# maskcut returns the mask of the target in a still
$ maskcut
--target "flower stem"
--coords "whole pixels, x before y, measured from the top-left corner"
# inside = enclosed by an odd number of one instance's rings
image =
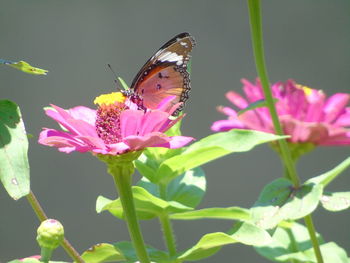
[[[260,78],[263,89],[275,130],[276,134],[280,135],[284,134],[281,126],[273,100],[272,94],[269,85],[269,80],[266,68],[264,53],[261,14],[261,9],[260,0],[248,0],[248,5],[250,21],[253,48],[257,72]],[[299,178],[296,171],[295,164],[292,157],[291,152],[285,139],[283,139],[278,141],[285,166],[288,172],[288,176],[296,188],[300,185]],[[323,263],[323,260],[316,235],[311,216],[309,215],[304,218],[311,240],[318,263]]]
[[[109,173],[113,176],[116,187],[120,198],[128,228],[131,239],[138,258],[141,263],[150,263],[150,261],[146,249],[137,218],[135,207],[133,200],[132,190],[131,185],[131,176],[133,172],[133,168],[131,169],[126,165],[119,165],[109,169]],[[130,163],[131,167],[134,164]]]
[[[160,215],[159,219],[162,227],[164,239],[165,239],[167,247],[169,252],[169,256],[172,257],[176,255],[176,244],[175,239],[173,233],[173,229],[168,215],[166,214],[165,214],[161,216]]]
[[[32,207],[32,208],[36,214],[38,218],[41,222],[47,220],[45,219],[49,219],[48,218],[43,209],[38,201],[36,197],[32,191],[30,191],[30,192],[26,197],[28,201]]]
[[[275,107],[271,91],[269,85],[269,81],[268,74],[266,69],[264,53],[263,46],[263,39],[262,32],[261,19],[260,0],[248,0],[248,4],[250,16],[250,22],[252,38],[252,42],[255,59],[256,67],[263,89],[265,98],[268,106],[275,130],[276,134],[280,135],[284,135]],[[286,140],[283,139],[278,141],[281,151],[281,153],[290,177],[290,179],[294,184],[297,188],[299,185],[299,178],[297,177],[295,167],[292,160],[291,153],[288,147]]]
[[[45,263],[49,263],[49,261],[52,255],[53,250],[51,249],[45,248],[41,248],[41,256],[40,261]]]
[[[168,249],[169,255],[171,257],[175,256],[177,251],[176,246],[176,242],[171,222],[169,218],[168,214],[165,213],[159,217],[160,222],[162,227],[163,235],[165,241]],[[166,200],[166,191],[167,185],[165,184],[160,184],[159,187],[160,197],[165,200]]]
[[[32,191],[30,191],[30,192],[26,197],[32,208],[41,222],[47,219],[49,219],[48,218],[40,204],[36,197]],[[64,239],[61,244],[61,245],[69,256],[76,262],[80,263],[84,263],[83,259],[81,258],[79,254],[69,242],[65,237]]]
[[[304,221],[307,227],[311,240],[314,250],[316,258],[318,263],[324,263],[321,251],[319,245],[316,235],[316,231],[314,226],[311,214],[304,217]]]

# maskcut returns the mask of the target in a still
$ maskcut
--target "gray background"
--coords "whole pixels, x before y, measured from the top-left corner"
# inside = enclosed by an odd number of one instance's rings
[[[36,144],[37,136],[42,127],[57,127],[55,123],[45,116],[42,108],[51,103],[67,108],[77,105],[93,106],[92,101],[99,94],[114,91],[113,76],[105,65],[110,62],[116,71],[129,83],[142,65],[163,43],[178,33],[187,31],[194,35],[198,44],[193,52],[191,97],[186,107],[187,115],[183,123],[183,134],[201,138],[211,133],[209,128],[212,122],[223,117],[214,108],[221,104],[228,105],[223,94],[230,89],[241,91],[240,78],[253,80],[256,76],[250,41],[247,7],[245,1],[104,1],[32,1],[2,0],[0,10],[0,57],[13,60],[24,60],[50,71],[46,77],[28,75],[4,66],[0,68],[1,97],[16,101],[21,107],[28,132],[35,136],[30,141],[31,184],[34,191],[50,217],[60,220],[65,226],[66,236],[80,252],[96,243],[128,240],[124,222],[117,220],[107,213],[97,215],[94,209],[96,197],[101,194],[111,198],[116,197],[111,177],[106,174],[104,165],[89,154],[63,154],[54,149]],[[293,78],[300,83],[331,93],[340,92],[349,92],[350,46],[350,1],[285,1],[277,0],[263,2],[266,55],[271,82]],[[263,186],[281,175],[281,166],[278,159],[267,146],[261,146],[248,153],[231,155],[204,166],[207,175],[208,191],[200,208],[218,206],[235,206],[251,207]],[[26,200],[12,201],[0,187],[0,262],[39,253],[35,240],[38,221]],[[317,229],[321,230],[327,242],[333,240],[349,251],[350,234],[348,230],[350,216],[348,211],[332,214],[319,208],[314,217]],[[349,155],[349,147],[329,147],[318,149],[301,160],[298,168],[303,179],[309,178],[329,169]],[[205,233],[228,230],[232,223],[224,221],[176,221],[174,225],[180,250],[192,245]],[[214,256],[201,262],[266,262],[251,248],[236,244],[226,247]],[[159,248],[164,248],[157,221],[142,222],[142,228],[148,243]],[[349,190],[350,177],[343,176],[330,186],[331,190]],[[60,248],[54,255],[54,259],[69,259]]]

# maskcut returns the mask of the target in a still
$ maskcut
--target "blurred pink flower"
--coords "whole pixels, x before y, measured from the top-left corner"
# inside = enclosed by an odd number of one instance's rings
[[[350,99],[350,94],[342,93],[337,93],[331,96],[327,99],[325,94],[320,90],[313,89],[297,84],[292,80],[289,80],[284,83],[279,81],[271,86],[273,97],[277,99],[276,107],[284,132],[292,137],[288,140],[293,143],[311,143],[315,145],[350,145],[350,107],[346,107]],[[236,111],[229,107],[225,107],[219,106],[218,111],[228,116],[228,119],[214,122],[211,128],[214,131],[225,131],[236,128],[243,129],[250,129],[273,133],[274,131],[273,124],[267,107],[263,107],[248,111],[238,116]],[[247,80],[242,79],[243,87],[246,98],[232,91],[226,92],[226,98],[240,110],[244,109],[254,102],[264,99],[263,91],[259,80],[257,80],[255,85]]]
[[[41,256],[39,255],[32,255],[34,256],[30,256],[25,258],[18,259],[23,262],[24,261],[28,259],[35,259],[40,260]]]
[[[65,131],[45,128],[40,134],[39,139],[39,143],[44,145],[56,147],[62,152],[69,153],[73,151],[84,152],[90,152],[98,154],[103,154],[116,155],[128,152],[141,150],[147,147],[155,147],[178,148],[184,146],[193,140],[193,137],[177,136],[169,137],[163,133],[183,117],[172,120],[171,115],[176,110],[179,105],[169,106],[174,98],[170,97],[166,98],[155,110],[139,110],[129,101],[124,98],[118,101],[120,94],[116,102],[114,97],[109,94],[96,98],[95,103],[100,104],[97,111],[83,106],[79,106],[66,110],[54,105],[45,111],[48,116],[58,122]]]

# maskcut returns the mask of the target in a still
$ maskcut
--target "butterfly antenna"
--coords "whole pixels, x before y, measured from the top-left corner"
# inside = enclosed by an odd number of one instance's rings
[[[110,64],[107,64],[109,68],[113,73],[115,77],[115,80],[114,80],[116,84],[117,88],[118,90],[119,88],[119,91],[123,93],[124,92],[130,90],[130,89],[127,84],[122,78],[117,76],[117,75],[113,69]],[[118,82],[119,80],[119,84]]]
[[[114,83],[115,83],[118,90],[122,90],[121,89],[118,83],[118,77],[117,75],[110,64],[109,63],[107,64],[109,69],[110,69],[113,74],[115,78],[114,79]]]

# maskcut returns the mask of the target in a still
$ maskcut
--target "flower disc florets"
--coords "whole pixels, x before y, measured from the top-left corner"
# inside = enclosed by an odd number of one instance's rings
[[[121,137],[120,122],[120,116],[123,111],[130,108],[124,104],[125,98],[122,93],[112,93],[110,94],[104,94],[100,96],[95,99],[94,103],[99,105],[96,115],[96,120],[95,124],[97,133],[100,138],[107,144],[111,144],[119,142]]]

